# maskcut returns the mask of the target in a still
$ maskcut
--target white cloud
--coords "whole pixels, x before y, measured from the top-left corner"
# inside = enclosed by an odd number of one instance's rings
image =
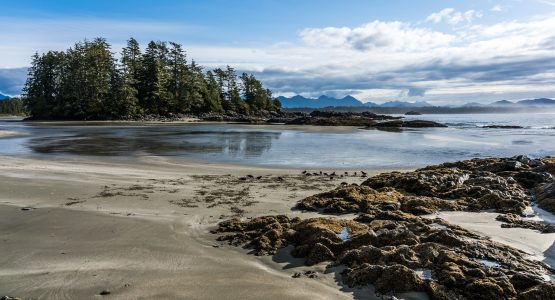
[[[464,22],[469,23],[473,22],[476,18],[480,18],[484,15],[482,13],[474,10],[470,10],[463,12],[459,12],[452,8],[446,8],[438,12],[433,13],[426,18],[427,22],[437,23],[446,22],[451,25],[456,25]]]
[[[385,49],[388,51],[422,51],[429,49],[447,46],[456,38],[452,35],[430,30],[430,29],[414,27],[407,23],[399,22],[388,22],[374,21],[355,28],[340,27],[314,28],[306,29],[301,32],[301,37],[304,42],[310,46],[323,47],[343,47],[347,46],[353,49],[361,51],[367,51]]]
[[[505,10],[506,8],[503,6],[498,4],[498,5],[493,6],[490,10],[490,11],[495,12],[501,12]]]
[[[555,6],[555,1],[547,0],[538,0],[538,2],[551,6]]]
[[[103,34],[112,42],[123,43],[130,32],[143,33],[142,37],[183,42],[189,57],[208,67],[213,67],[231,64],[241,71],[255,72],[277,94],[291,95],[298,93],[314,96],[329,92],[339,96],[349,94],[371,101],[407,100],[410,95],[419,95],[419,100],[440,104],[459,101],[483,101],[539,97],[555,97],[555,15],[483,25],[478,23],[479,13],[475,11],[457,12],[452,8],[428,16],[428,23],[389,22],[377,20],[353,27],[336,27],[308,28],[301,31],[298,40],[261,46],[197,45],[187,43],[187,31],[193,29],[174,24],[138,24],[112,21],[82,20],[74,24],[69,21],[50,21],[53,28],[37,22],[31,23],[0,20],[0,54],[0,67],[27,65],[31,54],[36,50],[64,49],[74,41]],[[440,23],[464,25],[446,29],[441,26],[431,26],[435,22]],[[114,44],[114,51],[119,51],[121,44]]]
[[[448,19],[455,11],[455,9],[451,8],[447,8],[435,13],[433,13],[427,17],[426,21],[435,23],[439,23],[446,19]]]

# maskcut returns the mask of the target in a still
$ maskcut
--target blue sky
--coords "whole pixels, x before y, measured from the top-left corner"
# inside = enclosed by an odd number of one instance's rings
[[[209,67],[230,64],[238,69],[258,74],[276,94],[313,96],[324,94],[335,96],[353,95],[363,100],[380,102],[392,100],[427,101],[443,104],[538,97],[555,97],[555,0],[451,1],[276,0],[136,1],[66,1],[18,1],[1,1],[0,41],[0,93],[16,94],[21,87],[23,68],[29,65],[29,57],[36,51],[61,50],[84,38],[105,37],[112,43],[114,51],[119,51],[128,37],[135,37],[144,44],[150,40],[170,40],[183,43],[190,57]]]

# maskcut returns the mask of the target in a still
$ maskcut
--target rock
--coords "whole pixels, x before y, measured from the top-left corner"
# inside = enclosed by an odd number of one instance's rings
[[[317,111],[313,111],[308,115],[300,116],[285,123],[289,125],[306,125],[329,126],[357,126],[362,127],[374,125],[379,120],[386,120],[399,119],[395,117],[383,115],[378,115],[373,113],[367,112],[358,113],[352,112]]]
[[[551,224],[544,222],[532,221],[526,220],[522,220],[517,214],[510,214],[500,215],[496,217],[496,221],[497,220],[505,223],[500,226],[506,228],[524,228],[529,229],[536,230],[542,233],[555,233],[555,224]]]
[[[303,274],[307,277],[313,279],[318,277],[317,273],[315,271],[309,270],[310,271],[305,271]]]
[[[433,121],[421,120],[415,120],[405,121],[399,120],[395,120],[393,121],[389,121],[377,123],[371,126],[381,128],[383,127],[388,128],[419,128],[440,127],[447,127],[447,125],[439,123]]]
[[[530,199],[525,190],[512,179],[504,177],[485,171],[472,171],[455,168],[437,168],[418,169],[417,171],[404,173],[397,172],[385,173],[370,178],[361,184],[375,189],[392,188],[407,196],[423,196],[429,198],[413,199],[412,204],[406,206],[407,211],[414,210],[424,212],[429,212],[434,209],[442,209],[459,210],[463,209],[472,210],[479,210],[494,209],[500,212],[512,212],[521,213],[529,203]]]
[[[312,248],[310,251],[306,260],[306,265],[309,266],[317,264],[321,262],[328,261],[334,261],[335,257],[332,251],[321,243],[316,243]]]
[[[537,188],[536,187],[535,194],[536,200],[540,208],[555,214],[555,181],[552,182],[544,184]]]
[[[555,286],[551,283],[541,283],[530,288],[519,294],[519,299],[527,300],[546,299],[555,299]]]
[[[487,126],[483,126],[483,128],[498,129],[520,129],[524,128],[522,126],[514,125],[485,125]]]
[[[100,292],[99,295],[106,296],[106,295],[110,295],[112,293],[108,290],[104,290]]]
[[[296,208],[338,215],[357,214],[353,220],[351,216],[340,218],[328,216],[304,219],[281,216],[264,216],[247,220],[233,219],[222,222],[214,232],[220,235],[217,240],[228,241],[231,245],[252,247],[257,255],[273,255],[280,249],[289,245],[293,247],[291,254],[295,257],[304,258],[307,266],[329,261],[332,265],[343,265],[342,280],[352,288],[372,284],[382,294],[419,291],[426,292],[431,299],[551,299],[555,294],[555,283],[541,279],[546,275],[553,275],[553,269],[544,263],[529,259],[527,253],[490,240],[440,219],[419,216],[443,210],[466,210],[471,211],[494,210],[502,214],[497,217],[508,227],[521,227],[548,232],[555,231],[550,224],[521,219],[523,212],[532,202],[532,191],[536,195],[537,201],[547,207],[553,203],[553,183],[550,161],[519,156],[510,158],[497,158],[477,159],[426,167],[412,172],[390,172],[369,178],[360,185],[341,186],[333,190],[308,197],[298,202]],[[348,238],[339,235],[348,231]]]
[[[410,112],[406,112],[405,115],[422,115],[422,113],[415,111],[408,111]]]
[[[417,275],[415,271],[405,266],[401,265],[392,265],[384,268],[381,274],[374,283],[376,290],[382,293],[387,293],[393,291],[397,293],[421,291],[425,290],[424,289],[424,283],[422,279]]]

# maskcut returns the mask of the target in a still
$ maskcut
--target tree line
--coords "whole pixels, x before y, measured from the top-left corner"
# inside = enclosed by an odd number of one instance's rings
[[[24,104],[22,100],[18,98],[9,98],[11,99],[0,100],[0,115],[24,115],[27,113],[26,112]]]
[[[262,111],[277,111],[281,105],[254,75],[244,73],[238,77],[233,68],[229,67],[206,71],[193,60],[189,63],[181,44],[170,42],[157,42],[151,41],[143,52],[138,42],[132,37],[122,51],[119,59],[115,58],[110,46],[104,38],[97,38],[91,41],[78,42],[66,51],[50,51],[46,53],[34,55],[23,92],[24,103],[31,117],[37,119],[114,119],[131,116],[151,114],[163,115],[174,114],[193,114],[234,112],[244,114],[255,114]]]

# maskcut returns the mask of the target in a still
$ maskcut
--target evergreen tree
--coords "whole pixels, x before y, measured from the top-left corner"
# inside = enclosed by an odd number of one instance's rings
[[[212,71],[208,71],[206,75],[206,82],[207,86],[204,101],[203,112],[214,112],[218,113],[225,112],[222,105],[221,86],[216,79]]]
[[[168,83],[168,91],[171,95],[171,103],[177,112],[183,113],[188,111],[190,104],[186,102],[188,97],[186,85],[188,80],[190,80],[191,74],[189,74],[186,62],[186,56],[180,44],[170,42],[170,46],[167,61],[167,65],[170,76]]]
[[[271,92],[263,87],[262,83],[252,75],[242,74],[240,86],[234,69],[228,65],[225,69],[218,68],[204,73],[203,68],[194,62],[187,64],[185,52],[180,44],[160,42],[150,42],[143,54],[137,41],[131,37],[123,49],[120,62],[115,60],[108,44],[105,39],[98,38],[92,41],[79,42],[65,52],[50,52],[34,55],[24,90],[24,98],[23,103],[32,117],[43,119],[97,119],[118,118],[130,115],[147,113],[165,115],[171,113],[236,112],[246,114],[263,110],[277,110],[282,105],[276,100],[272,100]]]
[[[151,41],[148,45],[142,60],[142,66],[140,80],[140,102],[142,107],[147,113],[160,114],[167,114],[170,110],[171,95],[167,88],[170,76],[166,65],[167,59],[167,48],[165,43],[159,42],[158,43]]]
[[[119,69],[119,73],[114,76],[114,84],[116,99],[113,100],[118,102],[118,111],[124,115],[129,115],[142,112],[141,111],[138,98],[140,83],[140,74],[142,66],[142,56],[139,43],[133,37],[127,41],[127,46],[123,48],[121,58],[121,64]]]

